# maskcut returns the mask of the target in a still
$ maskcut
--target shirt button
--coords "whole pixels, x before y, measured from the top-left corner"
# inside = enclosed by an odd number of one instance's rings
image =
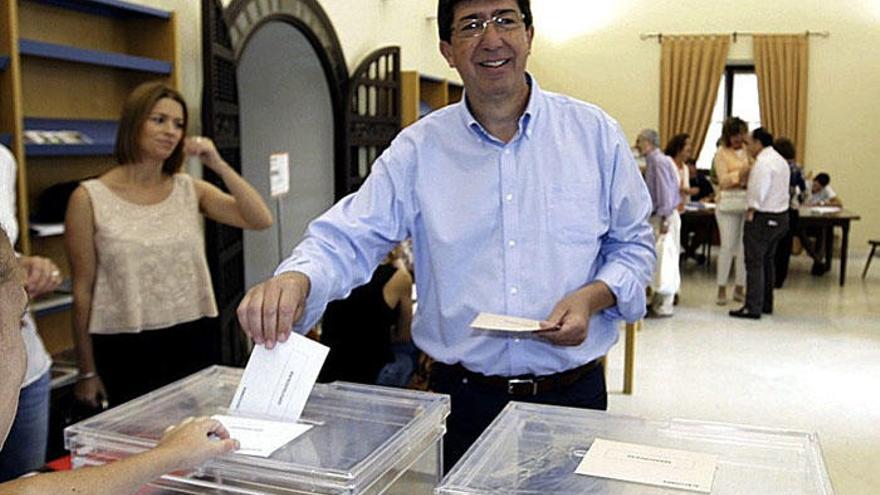
[[[505,149],[504,153],[507,155],[510,155],[511,154],[511,150],[509,149]]]
[[[508,243],[509,247],[511,247],[511,248],[516,246],[516,241],[514,240],[510,240]]]
[[[510,202],[511,201],[513,200],[513,194],[510,193],[505,196],[506,201]]]
[[[510,294],[512,295],[516,295],[518,293],[518,289],[516,287],[512,287],[510,290]]]

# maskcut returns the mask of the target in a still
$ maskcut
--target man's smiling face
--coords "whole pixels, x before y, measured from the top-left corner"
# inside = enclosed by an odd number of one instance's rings
[[[473,0],[459,3],[454,9],[451,42],[440,41],[440,49],[449,64],[459,72],[470,101],[483,101],[516,95],[525,83],[526,62],[530,51],[533,37],[533,27],[526,28],[521,13],[515,0]],[[510,30],[501,29],[490,21],[481,35],[470,37],[465,36],[464,29],[470,22],[490,20],[494,17],[513,20],[517,22],[516,26]]]

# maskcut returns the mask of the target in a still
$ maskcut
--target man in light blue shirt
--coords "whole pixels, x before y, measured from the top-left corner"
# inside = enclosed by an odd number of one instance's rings
[[[403,131],[373,165],[371,174],[358,192],[346,197],[310,225],[303,240],[277,270],[275,277],[249,290],[238,309],[240,323],[256,343],[270,346],[285,340],[291,328],[302,333],[318,321],[328,300],[343,298],[352,288],[366,282],[381,259],[399,241],[412,237],[419,301],[412,332],[414,343],[436,361],[431,375],[431,390],[452,395],[452,412],[444,447],[447,470],[510,399],[605,409],[607,397],[600,361],[618,339],[618,320],[637,321],[645,312],[645,288],[654,269],[653,235],[648,221],[652,203],[619,125],[597,107],[544,90],[524,71],[533,36],[529,0],[440,0],[438,10],[442,54],[464,81],[465,99],[431,114]],[[468,326],[480,311],[542,320],[542,331],[527,335],[475,330]]]

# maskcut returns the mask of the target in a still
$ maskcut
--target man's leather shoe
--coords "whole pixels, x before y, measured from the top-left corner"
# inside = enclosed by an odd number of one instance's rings
[[[738,318],[753,319],[757,320],[761,318],[761,315],[758,313],[750,313],[746,307],[743,307],[737,310],[733,310],[729,311],[729,316]]]
[[[766,308],[766,307],[762,309],[762,313],[768,315],[772,315],[773,313],[773,309],[771,308]]]

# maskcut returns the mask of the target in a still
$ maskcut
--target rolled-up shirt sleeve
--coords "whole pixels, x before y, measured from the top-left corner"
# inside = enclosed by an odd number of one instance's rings
[[[603,315],[611,319],[632,322],[644,317],[646,306],[645,289],[652,276],[656,260],[653,231],[648,221],[651,211],[651,200],[646,186],[630,153],[623,135],[618,130],[616,141],[608,158],[613,164],[611,168],[609,195],[609,229],[601,240],[599,267],[595,280],[602,281],[610,288],[616,299],[616,305],[603,311]]]
[[[275,275],[296,270],[309,277],[311,286],[303,316],[293,329],[304,334],[319,321],[329,301],[345,298],[352,289],[369,281],[376,267],[395,245],[408,237],[411,214],[407,199],[411,188],[406,185],[408,179],[405,145],[389,149],[374,163],[371,172],[359,191],[346,197],[309,224],[303,240],[293,251],[291,256],[282,262],[276,270]]]

